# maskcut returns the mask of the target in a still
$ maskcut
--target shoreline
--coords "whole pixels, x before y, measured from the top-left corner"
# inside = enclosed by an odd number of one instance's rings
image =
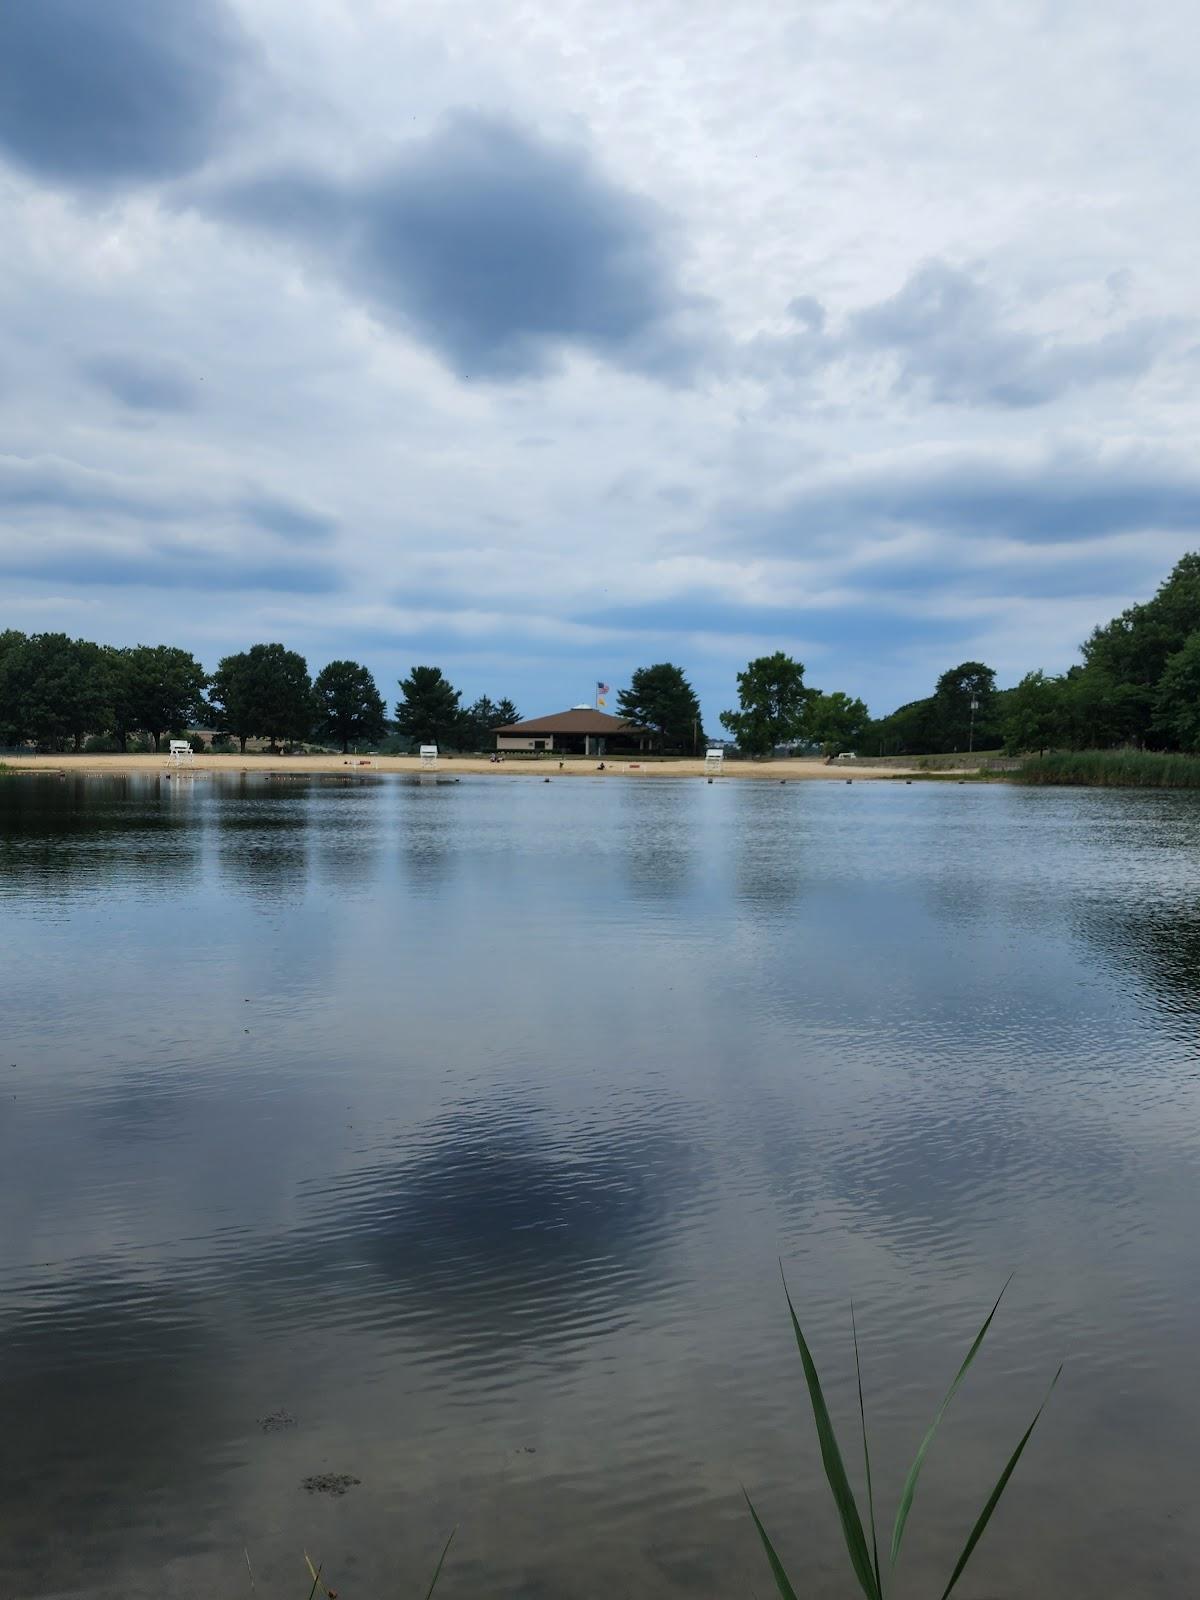
[[[26,774],[99,776],[170,775],[189,773],[364,776],[389,773],[416,775],[422,772],[419,756],[343,756],[196,755],[191,762],[175,766],[166,754],[127,755],[64,754],[4,757],[0,766],[6,775]],[[600,772],[596,758],[566,758],[560,768],[557,759],[512,760],[497,764],[484,757],[440,757],[434,772],[442,777],[466,774],[533,778],[707,778],[703,758],[645,761],[605,758],[605,769]],[[769,761],[726,761],[719,777],[783,781],[874,781],[927,776],[918,769],[860,761],[827,766],[820,758],[789,758]]]

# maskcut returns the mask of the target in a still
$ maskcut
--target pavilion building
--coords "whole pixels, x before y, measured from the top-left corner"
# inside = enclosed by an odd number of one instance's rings
[[[650,730],[638,728],[622,719],[587,706],[578,706],[569,710],[501,727],[496,730],[496,751],[530,753],[539,752],[601,757],[613,750],[634,753],[653,748],[654,736]]]

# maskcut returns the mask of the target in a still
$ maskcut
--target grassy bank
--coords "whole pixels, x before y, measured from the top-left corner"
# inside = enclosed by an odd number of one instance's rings
[[[907,772],[880,774],[886,781],[907,783],[978,784],[997,783],[1006,781],[1012,776],[1012,772],[1001,772],[979,769],[924,770],[911,769]]]
[[[872,767],[917,770],[924,772],[955,771],[987,767],[993,763],[1007,761],[1003,751],[999,749],[988,749],[970,753],[963,751],[949,753],[876,756],[864,751],[860,752],[859,761],[869,763]]]
[[[1013,781],[1024,784],[1069,785],[1108,787],[1200,788],[1200,755],[1127,750],[1063,752],[1029,757],[1012,776]]]

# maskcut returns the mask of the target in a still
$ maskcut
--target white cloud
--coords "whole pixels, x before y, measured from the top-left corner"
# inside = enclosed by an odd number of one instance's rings
[[[887,704],[923,692],[934,669],[982,653],[1009,676],[1033,665],[1062,666],[1089,626],[1145,592],[1195,536],[1191,471],[1196,290],[1185,229],[1195,187],[1192,94],[1177,42],[1191,15],[1178,0],[1139,17],[1136,55],[1123,6],[830,0],[807,8],[644,0],[507,8],[454,0],[421,12],[383,0],[233,0],[213,9],[205,56],[161,160],[143,159],[127,117],[107,173],[61,129],[0,124],[0,455],[24,463],[25,501],[10,495],[0,525],[4,624],[74,627],[116,642],[145,635],[146,577],[158,586],[229,582],[162,626],[208,659],[259,637],[285,637],[312,656],[361,655],[389,682],[415,658],[436,659],[469,693],[513,693],[523,707],[576,698],[577,681],[673,655],[692,671],[710,717],[729,701],[739,652],[778,645],[808,652],[818,680]],[[343,233],[319,248],[193,210],[187,199],[286,169],[329,173],[339,195],[401,170],[448,183],[439,137],[468,124],[513,129],[522,205],[564,193],[614,250],[633,248],[634,278],[586,276],[558,227],[529,228],[511,208],[497,237],[445,206],[416,280],[363,282],[361,240]],[[485,276],[464,312],[436,263],[457,261],[461,252],[507,239],[515,263],[532,246],[552,306],[519,301],[515,342]],[[689,386],[666,381],[642,337],[684,307],[691,317]],[[603,326],[568,291],[594,282],[648,292]],[[154,35],[168,74],[184,6]],[[29,462],[49,457],[59,476],[33,500]],[[467,374],[473,350],[483,351],[487,382]]]

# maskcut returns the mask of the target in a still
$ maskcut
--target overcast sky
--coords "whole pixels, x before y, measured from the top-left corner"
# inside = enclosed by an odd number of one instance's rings
[[[979,656],[1008,684],[1030,668],[1063,669],[1092,625],[1151,592],[1178,555],[1199,543],[1196,27],[1194,0],[932,0],[555,0],[507,5],[485,0],[4,0],[0,8],[0,627],[64,630],[112,643],[183,643],[212,668],[223,653],[274,638],[303,650],[313,671],[337,655],[367,661],[387,695],[413,662],[439,664],[466,695],[510,695],[527,716],[559,709],[664,658],[689,671],[712,729],[748,656],[783,648],[805,661],[810,683],[863,695],[877,714],[926,691],[943,668]]]

